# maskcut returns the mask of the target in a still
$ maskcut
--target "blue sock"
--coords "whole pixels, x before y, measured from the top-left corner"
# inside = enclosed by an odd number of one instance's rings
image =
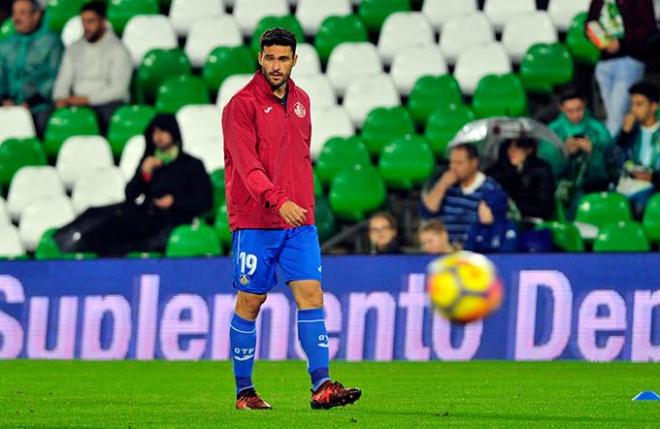
[[[325,381],[329,380],[329,352],[328,348],[329,342],[325,325],[323,310],[321,307],[316,309],[298,310],[298,334],[301,345],[308,359],[308,371],[310,375],[312,384],[312,390],[317,390]]]
[[[237,394],[246,389],[253,388],[252,377],[254,362],[256,342],[256,326],[255,321],[250,321],[242,318],[238,315],[234,313],[230,326],[230,341],[233,364],[233,368],[236,382],[236,390]]]

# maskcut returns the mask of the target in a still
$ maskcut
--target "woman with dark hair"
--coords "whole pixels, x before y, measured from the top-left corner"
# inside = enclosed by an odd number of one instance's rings
[[[146,149],[134,176],[125,188],[126,202],[103,207],[90,208],[70,224],[62,227],[54,237],[63,252],[91,252],[103,256],[123,255],[135,251],[163,251],[170,232],[174,227],[191,222],[194,217],[201,215],[212,208],[212,185],[202,162],[182,151],[180,130],[174,116],[170,114],[159,114],[152,121],[145,132]]]

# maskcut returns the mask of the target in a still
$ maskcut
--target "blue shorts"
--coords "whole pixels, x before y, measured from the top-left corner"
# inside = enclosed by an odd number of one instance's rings
[[[314,280],[321,281],[321,261],[319,240],[316,225],[306,225],[292,229],[279,229],[275,230],[257,229],[245,229],[235,231],[232,235],[233,287],[241,291],[256,294],[264,294],[268,292],[277,284],[276,273],[276,265],[280,265],[283,275],[283,279],[286,284],[292,281],[305,280]]]

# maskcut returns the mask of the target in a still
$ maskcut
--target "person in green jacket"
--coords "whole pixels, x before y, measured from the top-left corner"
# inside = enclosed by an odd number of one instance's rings
[[[58,35],[51,32],[43,22],[42,18],[43,14],[39,3],[33,0],[18,0],[13,3],[12,10],[12,18],[16,32],[0,42],[0,102],[2,106],[21,105],[31,110],[38,133],[42,133],[47,122],[51,108],[53,88],[63,51],[63,46]]]

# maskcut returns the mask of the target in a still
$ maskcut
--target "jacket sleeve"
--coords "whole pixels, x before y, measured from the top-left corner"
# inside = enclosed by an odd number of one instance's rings
[[[114,101],[122,101],[126,98],[132,75],[133,66],[128,51],[121,45],[116,47],[112,52],[113,56],[112,65],[109,71],[109,83],[103,90],[89,96],[90,103],[93,105],[105,104]]]
[[[200,215],[212,208],[213,202],[213,194],[211,182],[202,162],[195,159],[187,173],[186,181],[188,185],[185,193],[174,196],[174,202],[172,209],[184,212],[194,216]]]
[[[257,152],[257,139],[253,117],[250,113],[247,104],[238,98],[236,98],[228,104],[223,113],[222,124],[224,139],[224,146],[230,157],[239,176],[247,188],[250,195],[264,207],[279,210],[283,203],[290,199],[284,190],[278,188],[273,184],[259,158]]]
[[[555,186],[554,177],[552,172],[552,168],[548,164],[547,168],[544,166],[540,166],[537,171],[539,182],[539,187],[537,195],[537,202],[536,209],[540,215],[541,218],[549,218],[554,211],[554,198]]]
[[[59,38],[59,37],[54,36],[49,50],[49,54],[46,59],[44,66],[43,75],[37,85],[38,91],[38,95],[42,97],[46,100],[52,100],[54,83],[57,75],[63,51],[63,46]]]
[[[125,188],[126,201],[132,201],[140,195],[145,193],[148,189],[148,184],[145,180],[143,176],[141,167],[144,160],[143,157],[138,165],[136,172],[131,180],[127,184]]]

